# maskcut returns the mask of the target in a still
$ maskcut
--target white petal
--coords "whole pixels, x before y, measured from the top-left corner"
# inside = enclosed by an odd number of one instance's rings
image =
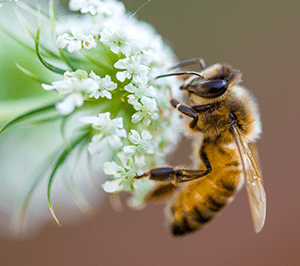
[[[109,99],[112,99],[112,95],[109,91],[105,90],[104,90],[100,92],[100,94],[102,98],[105,97]]]
[[[124,58],[126,59],[121,59],[114,64],[114,67],[120,69],[126,69],[129,61],[129,58]]]
[[[142,138],[142,139],[147,140],[148,140],[148,141],[152,139],[152,136],[148,130],[143,130],[141,134]]]
[[[123,118],[122,117],[118,117],[114,119],[113,120],[115,124],[116,124],[118,128],[123,128]]]
[[[136,123],[140,121],[140,119],[141,121],[143,117],[141,113],[142,112],[137,112],[133,114],[131,118],[131,121],[134,123]]]
[[[143,120],[143,124],[147,126],[149,126],[151,122],[151,120],[147,118],[144,118]]]
[[[128,169],[132,166],[133,162],[133,160],[131,154],[125,154],[125,152],[119,152],[117,155],[118,157],[121,161],[123,166]],[[124,172],[125,174],[125,171]]]
[[[149,144],[151,145],[148,145],[146,152],[148,154],[153,154],[154,153],[154,149],[153,145]]]
[[[103,190],[108,193],[112,193],[120,191],[121,189],[120,183],[122,182],[122,179],[119,179],[111,181],[106,181],[102,186]]]
[[[96,123],[96,125],[105,125],[103,124],[107,123],[107,121],[111,121],[110,118],[110,112],[105,112],[107,113],[102,113],[98,115],[98,119]]]
[[[85,124],[93,124],[97,122],[98,118],[97,116],[82,116],[84,117],[80,117],[79,120],[81,122]]]
[[[52,90],[56,88],[56,87],[52,85],[42,84],[42,87],[46,90]]]
[[[125,129],[116,129],[116,134],[120,137],[127,137],[127,134]]]
[[[145,164],[145,158],[142,154],[141,156],[135,156],[135,164],[139,166],[140,167],[144,166]]]
[[[116,76],[119,81],[124,82],[127,77],[127,79],[131,78],[131,75],[126,71],[122,71],[124,72],[117,72]]]
[[[131,135],[130,133],[129,137],[130,141],[135,144],[138,144],[139,143],[141,139],[140,135],[136,130],[132,129],[133,130],[130,130]]]
[[[83,98],[81,94],[72,94],[68,96],[61,102],[56,104],[56,109],[63,115],[67,115],[71,113],[75,108],[76,107],[81,106],[83,103]]]
[[[78,11],[82,8],[85,3],[85,0],[71,0],[69,4],[69,6],[70,10],[74,11]]]
[[[124,43],[126,44],[122,45],[121,50],[126,56],[129,56],[131,52],[132,48],[132,46],[128,43]]]
[[[93,141],[88,144],[88,149],[91,155],[95,154],[100,153],[107,147],[107,141],[105,137],[104,139],[103,139],[99,142],[93,142]]]
[[[94,37],[91,35],[90,35],[86,37],[83,42],[83,47],[86,49],[96,48],[97,45],[96,44]]]
[[[135,86],[131,83],[124,87],[125,90],[129,92],[134,93],[137,91],[137,87]]]
[[[153,86],[149,86],[146,91],[146,96],[151,97],[157,96],[156,95],[156,91]]]
[[[71,53],[72,53],[81,49],[82,47],[82,42],[80,41],[74,41],[70,42],[67,48],[68,52]]]
[[[157,120],[159,117],[157,113],[153,113],[151,116],[151,117],[153,120]]]
[[[125,172],[123,167],[122,167],[115,162],[113,161],[111,162],[105,162],[103,165],[103,169],[105,173],[105,174],[110,175],[114,175],[118,172]]]
[[[56,42],[56,46],[57,44],[58,48],[62,48],[62,49],[66,47],[66,45],[70,43],[70,40],[66,39],[67,38],[71,37],[67,34],[65,34],[63,35],[58,37]]]
[[[108,139],[109,145],[110,145],[112,149],[117,149],[121,147],[122,145],[122,141],[121,141],[120,137],[115,134],[112,135],[107,137]]]
[[[116,54],[120,53],[119,52],[120,47],[116,44],[114,44],[110,46],[111,51]]]
[[[128,145],[124,147],[123,150],[126,154],[133,154],[135,152],[136,148],[136,146],[132,145]]]

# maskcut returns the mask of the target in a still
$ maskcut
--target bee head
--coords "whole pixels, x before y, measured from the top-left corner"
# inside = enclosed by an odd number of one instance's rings
[[[191,94],[195,94],[197,96],[208,99],[216,98],[224,94],[227,90],[229,82],[229,79],[225,77],[226,78],[216,79],[210,79],[206,80],[201,78],[196,78],[187,84],[184,85],[180,87],[181,90],[185,90],[187,91]]]
[[[206,99],[215,99],[223,95],[227,91],[228,87],[231,87],[241,82],[241,75],[242,75],[240,71],[232,68],[229,64],[225,63],[221,64],[216,64],[200,72],[200,73],[192,71],[181,71],[158,76],[156,79],[164,77],[184,75],[185,76],[195,76],[187,79],[183,86],[179,88],[188,92],[190,96],[194,95]]]

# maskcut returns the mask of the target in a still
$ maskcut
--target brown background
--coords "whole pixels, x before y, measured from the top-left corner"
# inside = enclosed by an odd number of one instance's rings
[[[203,57],[208,65],[218,62],[227,62],[242,70],[244,83],[255,95],[260,107],[263,125],[263,135],[258,143],[263,169],[265,186],[267,194],[267,220],[263,231],[258,235],[253,232],[246,193],[244,189],[239,193],[233,203],[206,229],[193,235],[180,239],[173,239],[163,225],[164,221],[162,205],[150,205],[142,211],[137,212],[127,209],[121,214],[112,210],[107,201],[94,217],[72,226],[60,228],[52,221],[33,239],[20,241],[0,240],[0,257],[1,265],[126,265],[134,266],[139,265],[206,265],[231,265],[286,265],[291,266],[300,265],[300,236],[299,221],[300,217],[299,138],[299,79],[300,40],[299,19],[300,1],[263,1],[259,0],[245,1],[226,1],[188,0],[184,1],[166,0],[153,0],[138,13],[138,17],[154,25],[158,32],[169,42],[180,60],[198,57]],[[169,160],[172,165],[188,162],[190,142],[183,140],[180,144],[177,154]],[[135,11],[146,0],[124,1],[128,10]]]

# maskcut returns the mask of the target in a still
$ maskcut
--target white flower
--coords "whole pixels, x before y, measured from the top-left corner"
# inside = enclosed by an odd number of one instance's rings
[[[124,59],[121,59],[113,65],[119,69],[126,69],[125,71],[119,72],[118,72],[116,76],[119,81],[124,82],[126,78],[130,80],[131,76],[134,83],[138,83],[142,82],[143,83],[147,83],[148,79],[147,75],[149,71],[149,68],[142,64],[141,63],[141,58],[139,55],[135,55]]]
[[[71,30],[73,37],[66,33],[58,37],[56,43],[58,47],[64,49],[67,45],[67,48],[68,52],[72,53],[79,50],[83,48],[89,49],[94,48],[96,48],[96,43],[93,36],[91,35],[86,36],[88,35],[83,34],[83,31],[79,29],[80,30],[76,29],[77,30]]]
[[[70,10],[75,11],[79,11],[82,13],[89,13],[94,16],[95,15],[100,15],[104,17],[108,17],[113,16],[114,13],[123,14],[125,13],[125,8],[123,3],[111,0],[102,1],[98,0],[71,0],[69,4]]]
[[[144,96],[154,97],[156,94],[156,92],[153,86],[151,86],[141,85],[137,87],[131,83],[126,86],[123,88],[127,91],[134,94],[132,94],[128,95],[128,103],[132,104],[137,111],[141,110],[142,104],[138,101]]]
[[[44,32],[40,39],[40,45],[48,47],[47,59],[59,67],[63,67],[71,70],[64,73],[63,81],[58,79],[50,84],[43,84],[44,89],[56,91],[63,98],[55,105],[61,115],[75,114],[66,118],[65,136],[70,142],[69,156],[78,158],[78,163],[83,160],[73,152],[88,151],[93,157],[99,156],[111,161],[104,164],[104,172],[112,178],[103,184],[103,188],[106,192],[131,191],[134,197],[130,202],[131,206],[138,208],[142,206],[147,193],[152,187],[151,182],[148,178],[136,180],[134,175],[140,175],[158,165],[164,164],[164,157],[178,141],[180,125],[179,116],[170,104],[169,90],[175,98],[180,99],[179,81],[174,77],[155,80],[156,76],[168,73],[168,68],[175,64],[176,59],[171,50],[163,43],[162,39],[151,26],[146,23],[139,21],[131,14],[126,14],[123,3],[113,0],[70,0],[70,10],[88,14],[79,19],[78,15],[67,18],[63,17],[61,22],[56,23],[55,32],[57,37],[55,48],[50,44],[52,32]],[[59,169],[67,178],[68,163]],[[80,121],[86,125],[79,123],[78,118],[84,113],[91,116],[80,117]],[[81,173],[83,177],[89,176],[86,171]],[[45,72],[38,78],[46,79]],[[45,25],[45,30],[52,28],[51,25]],[[47,142],[45,136],[41,136],[43,142]],[[102,166],[97,157],[97,166]],[[57,47],[63,49],[57,54]],[[177,119],[172,119],[174,112]],[[82,135],[77,137],[76,131]],[[97,169],[97,173],[101,174],[101,170]],[[60,123],[59,116],[55,116]],[[70,175],[74,172],[71,168]]]
[[[131,130],[129,135],[128,137],[131,142],[135,145],[135,150],[134,152],[142,153],[144,152],[148,154],[153,154],[154,151],[153,146],[151,143],[152,136],[148,130],[143,130],[141,134],[141,135],[135,130]]]
[[[125,90],[131,93],[134,93],[137,98],[142,98],[143,96],[154,97],[156,94],[156,92],[153,86],[148,86],[145,84],[141,84],[143,85],[136,86],[131,83],[124,87]]]
[[[53,82],[52,85],[41,84],[45,90],[51,90],[55,89],[62,95],[64,95],[72,93],[90,93],[99,89],[99,85],[94,79],[90,78],[88,78],[87,72],[82,70],[77,70],[76,72],[72,72],[66,71],[64,75],[65,80],[57,81]]]
[[[97,116],[90,116],[82,117],[78,120],[86,124],[92,124],[92,127],[100,132],[93,136],[88,148],[91,154],[99,153],[103,151],[107,144],[113,149],[119,149],[122,145],[121,137],[125,137],[128,135],[123,127],[123,118],[119,117],[112,120],[110,118],[110,113],[106,112]]]
[[[89,96],[90,98],[94,97],[93,98],[97,99],[100,97],[104,98],[105,97],[109,99],[112,99],[112,96],[110,92],[108,91],[111,91],[117,88],[117,84],[111,81],[111,77],[108,75],[107,75],[103,78],[101,78],[92,71],[91,70],[90,77],[94,80],[98,82],[99,86],[98,90],[94,90]]]
[[[157,109],[156,101],[155,99],[144,96],[141,99],[142,104],[141,109],[140,111],[132,115],[132,122],[135,123],[139,122],[139,121],[143,120],[143,122],[146,126],[150,125],[151,121],[151,119],[155,120],[158,119],[158,114],[156,113]]]
[[[154,153],[154,148],[150,141],[151,141],[152,137],[152,135],[148,132],[150,131],[144,130],[142,132],[140,137],[140,134],[135,130],[131,130],[128,139],[135,145],[128,145],[123,148],[123,150],[124,154],[120,153],[119,152],[118,157],[129,158],[128,156],[133,156],[134,158],[132,159],[134,163],[135,164],[140,168],[144,166],[146,164],[145,159],[145,155]]]
[[[104,169],[105,174],[114,176],[115,180],[107,181],[102,185],[102,187],[106,192],[110,193],[117,192],[123,190],[129,190],[127,191],[133,190],[133,183],[134,177],[136,174],[135,170],[129,165],[127,166],[123,165],[123,166],[118,165],[117,163],[113,161],[114,162],[105,162],[103,166],[103,171]]]
[[[69,6],[70,10],[74,11],[78,11],[83,7],[86,2],[86,0],[72,0],[69,2]]]
[[[86,71],[80,70],[75,71],[77,72],[72,72],[66,71],[64,74],[64,80],[58,81],[53,82],[52,85],[42,84],[43,88],[46,90],[51,90],[55,89],[62,95],[67,95],[65,99],[61,102],[56,104],[56,107],[59,112],[64,115],[70,114],[75,108],[83,105],[84,100],[87,95],[98,91],[99,86],[98,82],[93,79],[89,78]]]
[[[131,52],[132,44],[133,46],[134,41],[130,39],[130,37],[126,31],[125,32],[124,27],[118,26],[111,23],[104,23],[105,28],[100,32],[100,36],[101,36],[100,40],[103,44],[108,45],[113,53],[117,54],[121,52],[127,56],[129,56]]]
[[[84,100],[82,94],[76,93],[74,93],[69,95],[61,102],[55,104],[56,108],[59,112],[59,113],[63,115],[67,115],[74,111],[75,107],[79,107],[83,105]]]
[[[121,191],[123,189],[121,185],[121,183],[124,181],[121,179],[117,179],[115,180],[109,180],[105,182],[102,186],[103,190],[108,193],[113,193]],[[113,173],[111,174],[116,175],[116,172],[111,171],[110,166],[106,165],[111,162],[106,162],[104,165],[104,170],[106,174],[108,174],[105,170],[106,169],[110,169],[106,171]],[[110,163],[114,163],[116,162],[112,162]],[[122,169],[123,171],[123,168]]]

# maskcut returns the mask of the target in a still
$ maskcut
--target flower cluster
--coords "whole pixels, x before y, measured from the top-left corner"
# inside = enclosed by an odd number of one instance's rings
[[[81,138],[68,142],[72,151],[79,142],[88,143],[87,148],[91,155],[102,153],[111,154],[111,159],[103,164],[103,171],[111,178],[102,185],[105,192],[112,193],[123,190],[132,192],[133,196],[130,205],[134,207],[141,207],[143,203],[143,197],[153,186],[152,182],[146,179],[140,180],[134,180],[135,174],[141,174],[151,168],[164,163],[164,156],[171,151],[180,135],[178,124],[179,117],[170,104],[170,92],[180,96],[178,80],[173,77],[156,80],[156,76],[166,73],[176,62],[174,54],[149,24],[140,21],[126,13],[123,3],[113,0],[70,0],[70,10],[82,13],[83,19],[77,27],[70,27],[65,31],[61,33],[61,27],[53,32],[56,36],[56,51],[50,51],[44,46],[40,45],[41,51],[37,50],[41,62],[49,69],[61,75],[61,78],[41,85],[46,90],[56,91],[61,99],[54,105],[63,119],[63,124],[76,113],[81,124],[77,132],[84,132]],[[54,55],[53,61],[64,67],[59,68],[41,58],[45,55]],[[52,178],[50,178],[48,187],[50,187]],[[64,153],[70,153],[70,149]]]
[[[88,35],[83,34],[83,30],[72,30],[70,34],[74,36],[71,36],[67,33],[63,34],[63,35],[58,37],[56,43],[59,48],[64,48],[67,46],[68,51],[71,53],[79,50],[83,48],[87,49],[96,48],[96,43],[93,36],[91,34],[87,36]]]
[[[55,89],[61,94],[59,95],[65,96],[64,100],[56,105],[57,110],[63,115],[67,115],[71,113],[76,107],[82,106],[85,99],[88,98],[93,98],[97,99],[100,97],[112,98],[110,91],[111,91],[117,88],[117,84],[111,81],[111,77],[107,75],[103,78],[101,78],[92,71],[89,75],[85,70],[80,70],[80,69],[73,72],[66,71],[64,74],[64,80],[58,81],[53,82],[52,85],[42,84],[43,88],[46,90],[51,90]]]

